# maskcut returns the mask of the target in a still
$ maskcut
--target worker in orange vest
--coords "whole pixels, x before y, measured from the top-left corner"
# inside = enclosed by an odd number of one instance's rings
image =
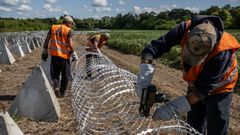
[[[224,31],[223,23],[220,18],[216,16],[196,15],[189,20],[181,23],[159,38],[153,41],[143,49],[140,67],[140,71],[138,75],[138,79],[136,85],[136,91],[138,96],[140,97],[142,93],[142,88],[147,87],[154,72],[154,66],[152,63],[153,59],[160,57],[171,49],[174,45],[180,45],[182,52],[181,52],[183,72],[183,79],[188,82],[188,91],[186,95],[175,99],[159,107],[154,113],[152,117],[155,120],[169,120],[185,112],[188,112],[187,120],[189,124],[202,134],[213,135],[225,135],[228,133],[228,129],[230,112],[230,108],[232,100],[232,92],[238,78],[237,61],[234,53],[240,48],[238,41],[230,34]]]
[[[92,52],[96,52],[94,53],[98,52],[99,49],[104,45],[105,45],[110,37],[110,34],[108,33],[102,33],[104,34],[99,34],[91,36],[88,40],[88,44],[87,42],[88,48],[86,48],[87,51]],[[91,72],[91,67],[92,61],[93,59],[97,59],[98,57],[98,55],[91,53],[90,53],[86,55],[86,65],[87,77],[91,77],[92,73]]]
[[[73,62],[74,61],[78,59],[78,57],[73,47],[73,36],[74,34],[72,29],[71,29],[73,25],[75,25],[74,21],[73,20],[70,16],[64,16],[63,19],[63,24],[56,25],[52,25],[51,29],[49,31],[44,43],[44,48],[42,52],[42,61],[46,61],[48,57],[48,46],[50,41],[49,53],[50,51],[51,58],[50,73],[53,84],[54,90],[56,95],[62,97],[64,96],[68,87],[69,81],[72,80],[71,67],[70,59],[71,57]],[[58,88],[60,80],[60,73],[61,75],[61,85],[59,90]]]

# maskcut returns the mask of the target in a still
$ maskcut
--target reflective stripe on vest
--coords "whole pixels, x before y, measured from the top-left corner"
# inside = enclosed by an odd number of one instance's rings
[[[53,56],[57,56],[61,57],[65,59],[70,59],[69,48],[68,38],[68,34],[70,30],[70,28],[65,25],[53,25],[51,29],[51,35],[50,50],[50,54]]]
[[[66,43],[56,40],[51,40],[51,43],[58,44],[64,46],[70,46],[68,45],[70,44]]]
[[[194,84],[194,81],[196,81],[205,64],[212,58],[221,52],[227,50],[233,50],[232,53],[232,65],[224,71],[224,75],[223,80],[217,83],[212,85],[213,87],[213,91],[209,94],[216,94],[226,92],[231,92],[235,85],[237,81],[238,76],[237,63],[235,56],[235,52],[240,46],[238,42],[233,36],[226,32],[224,32],[219,42],[215,46],[212,52],[210,52],[208,57],[207,58],[203,63],[198,66],[191,67],[188,71],[184,70],[183,75],[183,79],[186,80],[190,84]],[[186,21],[186,29],[180,45],[183,51],[184,46],[186,45],[187,39],[188,34],[191,23],[191,21]]]
[[[53,46],[52,47],[51,45],[50,50],[54,52],[54,51],[58,51],[62,53],[64,55],[68,55],[69,53],[69,51],[67,50],[65,50],[59,47]]]

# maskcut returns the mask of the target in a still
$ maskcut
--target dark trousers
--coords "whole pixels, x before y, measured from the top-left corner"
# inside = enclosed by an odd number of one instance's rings
[[[51,61],[50,72],[51,78],[53,82],[56,81],[59,83],[60,79],[60,74],[61,76],[61,81],[60,94],[64,95],[65,92],[68,87],[69,81],[73,80],[72,79],[71,69],[70,60],[64,59],[60,57],[54,56],[51,57]]]
[[[86,68],[87,77],[91,77],[92,75],[92,71],[91,70],[93,69],[91,69],[93,62],[93,60],[98,58],[100,56],[92,54],[87,54],[86,57],[86,65],[85,70]]]
[[[192,109],[188,114],[188,123],[194,128],[201,133],[204,134],[207,132],[207,135],[227,135],[229,123],[230,109],[232,98],[232,93],[224,93],[220,94],[209,96],[205,99],[193,105],[192,105],[191,109]]]

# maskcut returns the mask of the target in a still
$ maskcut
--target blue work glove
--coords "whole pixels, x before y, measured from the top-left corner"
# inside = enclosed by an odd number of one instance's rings
[[[78,54],[77,56],[76,52],[74,52],[71,54],[72,60],[72,62],[78,60]]]
[[[135,86],[136,92],[138,97],[141,98],[142,93],[142,89],[145,88],[147,88],[150,84],[151,86],[151,82],[153,75],[155,67],[155,65],[151,64],[140,64],[139,67],[139,71],[136,84]]]
[[[187,96],[182,96],[180,97],[161,106],[157,109],[156,110],[153,115],[153,117],[152,115],[153,120],[164,120],[166,121],[172,119],[170,118],[174,118],[175,115],[179,116],[181,114],[187,112],[191,110],[191,107],[186,97]]]
[[[41,59],[44,61],[46,61],[48,57],[48,49],[44,48],[41,55]]]

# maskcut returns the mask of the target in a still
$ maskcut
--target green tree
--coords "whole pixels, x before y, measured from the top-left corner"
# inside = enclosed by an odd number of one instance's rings
[[[217,6],[211,6],[210,8],[206,10],[206,14],[209,15],[211,15],[218,16],[221,9]]]
[[[228,11],[230,10],[225,9],[221,9],[219,12],[219,16],[223,21],[225,27],[228,28],[232,25],[232,17],[230,12]]]
[[[139,16],[138,25],[138,29],[155,29],[154,23],[156,20],[156,14],[153,12],[150,13],[146,12],[145,13],[141,13]]]

